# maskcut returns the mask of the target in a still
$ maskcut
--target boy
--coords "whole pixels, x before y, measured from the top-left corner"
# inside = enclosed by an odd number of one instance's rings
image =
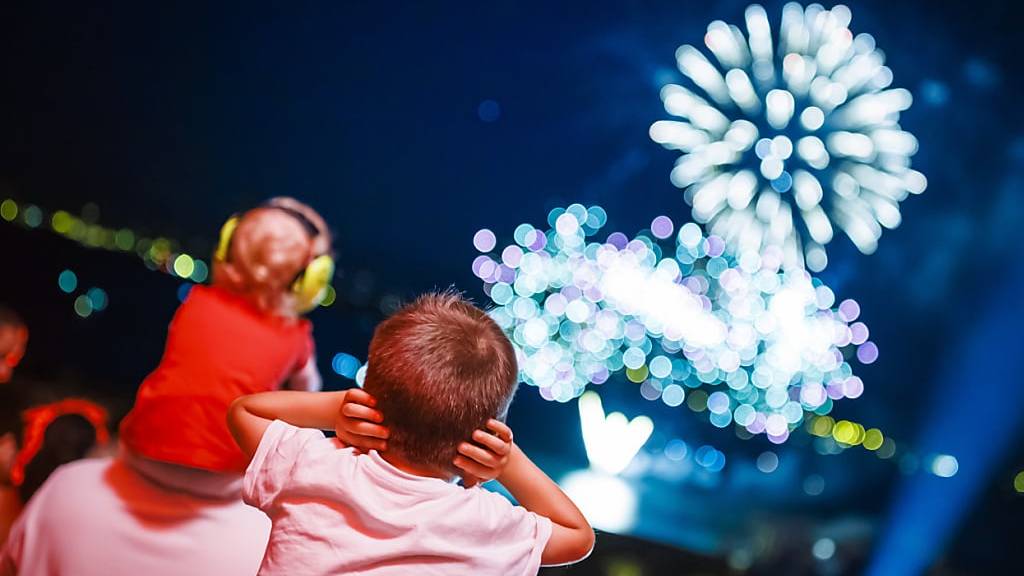
[[[504,417],[517,383],[515,352],[504,333],[486,314],[457,295],[449,293],[423,296],[379,325],[371,342],[365,388],[385,417],[389,434],[386,451],[360,454],[310,428],[331,428],[344,395],[277,391],[237,399],[228,411],[229,428],[250,462],[244,481],[243,499],[270,515],[273,529],[259,574],[481,575],[535,574],[539,566],[575,562],[589,554],[595,537],[590,526],[569,498],[512,443],[511,431],[494,417]],[[496,477],[521,504],[516,507],[500,496],[477,487],[467,489],[451,483],[459,468],[486,479],[486,467],[502,470]],[[492,433],[475,430],[485,423]],[[476,444],[461,441],[470,436]]]

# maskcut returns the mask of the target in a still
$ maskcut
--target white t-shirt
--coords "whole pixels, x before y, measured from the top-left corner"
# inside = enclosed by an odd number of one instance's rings
[[[500,495],[476,487],[468,489],[437,479],[408,474],[389,464],[375,450],[362,455],[315,430],[297,428],[277,420],[267,428],[244,478],[243,498],[248,503],[263,510],[272,520],[272,532],[259,574],[264,575],[335,575],[340,574],[383,575],[532,575],[538,571],[542,553],[551,534],[551,521],[512,504]]]

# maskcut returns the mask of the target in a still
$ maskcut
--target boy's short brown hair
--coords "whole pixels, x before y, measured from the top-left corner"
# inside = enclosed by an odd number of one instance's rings
[[[517,364],[513,346],[499,326],[484,312],[456,292],[425,294],[402,308],[377,327],[371,342],[364,388],[375,397],[390,429],[389,448],[396,450],[415,464],[428,466],[441,471],[452,472],[458,444],[469,439],[474,430],[483,426],[488,419],[504,415],[517,386]]]

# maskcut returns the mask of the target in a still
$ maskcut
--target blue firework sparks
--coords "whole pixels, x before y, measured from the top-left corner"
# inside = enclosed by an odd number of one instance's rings
[[[773,40],[768,15],[759,4],[745,10],[746,35],[737,27],[718,20],[709,25],[704,40],[711,57],[692,45],[682,45],[676,53],[678,67],[688,81],[688,86],[669,84],[660,91],[667,113],[683,119],[657,121],[650,127],[650,138],[667,148],[682,152],[670,176],[673,184],[684,190],[695,219],[724,240],[735,254],[776,246],[782,249],[786,267],[803,266],[818,272],[827,265],[826,245],[839,227],[865,255],[874,252],[883,229],[900,225],[899,203],[909,195],[923,192],[927,184],[924,175],[910,168],[910,158],[918,148],[916,137],[900,128],[898,116],[912,104],[909,91],[892,87],[893,75],[870,34],[853,34],[849,28],[852,13],[842,4],[828,10],[815,3],[805,8],[790,2],[783,9],[777,44]]]

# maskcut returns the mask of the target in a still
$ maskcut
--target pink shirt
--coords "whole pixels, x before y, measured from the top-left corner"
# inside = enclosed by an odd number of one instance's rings
[[[351,574],[370,575],[535,575],[551,532],[551,521],[510,503],[506,498],[478,487],[467,489],[441,480],[413,475],[395,468],[374,451],[362,455],[315,430],[297,428],[277,420],[268,427],[244,478],[243,499],[264,511],[272,520],[271,534],[259,575],[321,575]]]
[[[211,473],[199,471],[182,471],[179,478],[167,478],[168,483],[154,481],[132,468],[124,459],[82,459],[58,468],[34,495],[12,529],[10,537],[0,555],[0,573],[22,576],[252,576],[257,570],[268,538],[270,523],[262,513],[242,502],[237,493],[238,475],[224,480],[236,480],[236,491],[232,498],[216,498],[170,488],[172,482],[190,480],[190,484],[208,488],[213,484],[224,486],[225,482],[209,482]]]

